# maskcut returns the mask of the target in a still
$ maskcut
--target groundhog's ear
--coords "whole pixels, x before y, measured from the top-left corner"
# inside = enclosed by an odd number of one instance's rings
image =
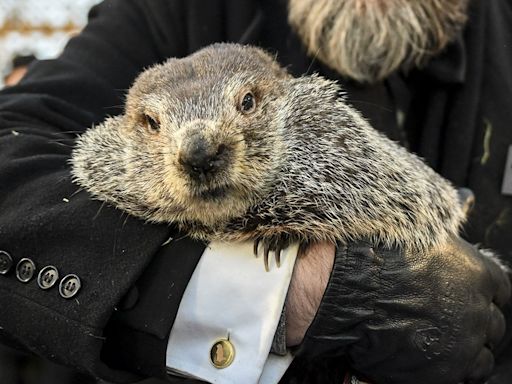
[[[143,103],[140,102],[149,94],[153,92],[165,83],[166,72],[163,68],[164,64],[157,64],[147,69],[138,75],[128,92],[126,99],[125,113],[128,113],[132,117],[143,113]]]
[[[169,71],[172,66],[167,64],[176,59],[171,59],[166,62],[162,64],[157,64],[150,67],[141,72],[135,80],[130,90],[129,96],[132,92],[136,96],[140,94],[148,93],[156,89],[160,85],[165,83],[169,76]]]

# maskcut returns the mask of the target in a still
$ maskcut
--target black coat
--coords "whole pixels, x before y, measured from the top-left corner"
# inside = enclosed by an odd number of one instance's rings
[[[121,113],[125,92],[139,72],[148,66],[172,56],[182,57],[212,42],[226,41],[256,44],[278,54],[278,60],[296,75],[315,71],[332,78],[339,78],[335,73],[306,55],[298,39],[286,23],[286,8],[283,0],[154,0],[150,1],[110,0],[92,10],[90,22],[83,32],[71,41],[59,59],[34,63],[21,85],[0,92],[0,248],[11,255],[14,265],[6,275],[0,275],[0,339],[111,380],[121,381],[135,379],[126,371],[162,374],[165,369],[165,351],[168,335],[184,289],[204,246],[183,238],[165,226],[147,225],[116,210],[92,200],[71,183],[68,162],[74,135],[110,115]],[[371,87],[365,87],[340,79],[349,93],[349,98],[376,127],[423,156],[436,170],[459,186],[468,186],[474,190],[478,201],[467,228],[468,240],[496,249],[512,262],[512,249],[505,236],[512,232],[512,198],[500,193],[508,146],[512,144],[509,113],[512,107],[512,2],[505,0],[473,0],[469,24],[461,38],[422,70],[394,74],[386,81]],[[16,264],[21,258],[30,258],[36,264],[36,272],[49,265],[55,266],[62,275],[75,274],[81,278],[82,288],[73,299],[62,299],[57,286],[45,291],[39,288],[35,277],[27,283],[18,282],[15,274]],[[405,125],[400,128],[396,121],[397,109],[406,114]],[[161,246],[171,236],[175,238],[169,245]]]

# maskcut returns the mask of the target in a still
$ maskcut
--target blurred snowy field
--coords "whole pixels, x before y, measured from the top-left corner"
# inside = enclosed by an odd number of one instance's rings
[[[71,36],[79,31],[86,24],[88,10],[94,5],[100,2],[100,0],[0,0],[0,89],[3,85],[3,77],[10,72],[13,58],[20,55],[33,55],[40,59],[53,58],[59,54]]]

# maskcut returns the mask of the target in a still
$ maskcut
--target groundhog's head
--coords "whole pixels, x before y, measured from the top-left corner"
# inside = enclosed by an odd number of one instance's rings
[[[283,112],[286,83],[290,77],[271,57],[260,49],[231,44],[218,44],[206,48],[186,58],[170,60],[147,70],[138,77],[129,92],[124,115],[108,119],[103,123],[86,131],[77,142],[72,158],[73,172],[76,181],[94,195],[138,216],[155,221],[197,221],[207,225],[241,215],[272,188],[273,175],[280,166],[279,159],[282,148]]]

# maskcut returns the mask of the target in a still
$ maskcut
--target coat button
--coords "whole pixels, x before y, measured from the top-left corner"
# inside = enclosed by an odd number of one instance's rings
[[[210,351],[210,359],[215,368],[222,369],[228,367],[233,362],[235,355],[235,349],[233,344],[229,340],[225,339],[222,339],[215,342],[212,347]]]
[[[44,290],[48,289],[54,286],[56,282],[57,282],[59,278],[59,274],[57,269],[53,266],[46,266],[40,271],[38,275],[37,282],[40,288]]]
[[[26,283],[30,281],[33,277],[35,273],[36,269],[36,267],[34,263],[31,259],[26,258],[22,258],[17,264],[16,269],[16,276],[18,280],[24,283]]]
[[[59,285],[59,292],[62,297],[66,299],[69,299],[73,297],[77,294],[81,287],[81,283],[80,279],[77,275],[71,274],[67,274],[61,281]]]
[[[4,275],[8,273],[12,267],[13,263],[13,261],[11,257],[8,253],[4,251],[0,251],[0,274]]]

